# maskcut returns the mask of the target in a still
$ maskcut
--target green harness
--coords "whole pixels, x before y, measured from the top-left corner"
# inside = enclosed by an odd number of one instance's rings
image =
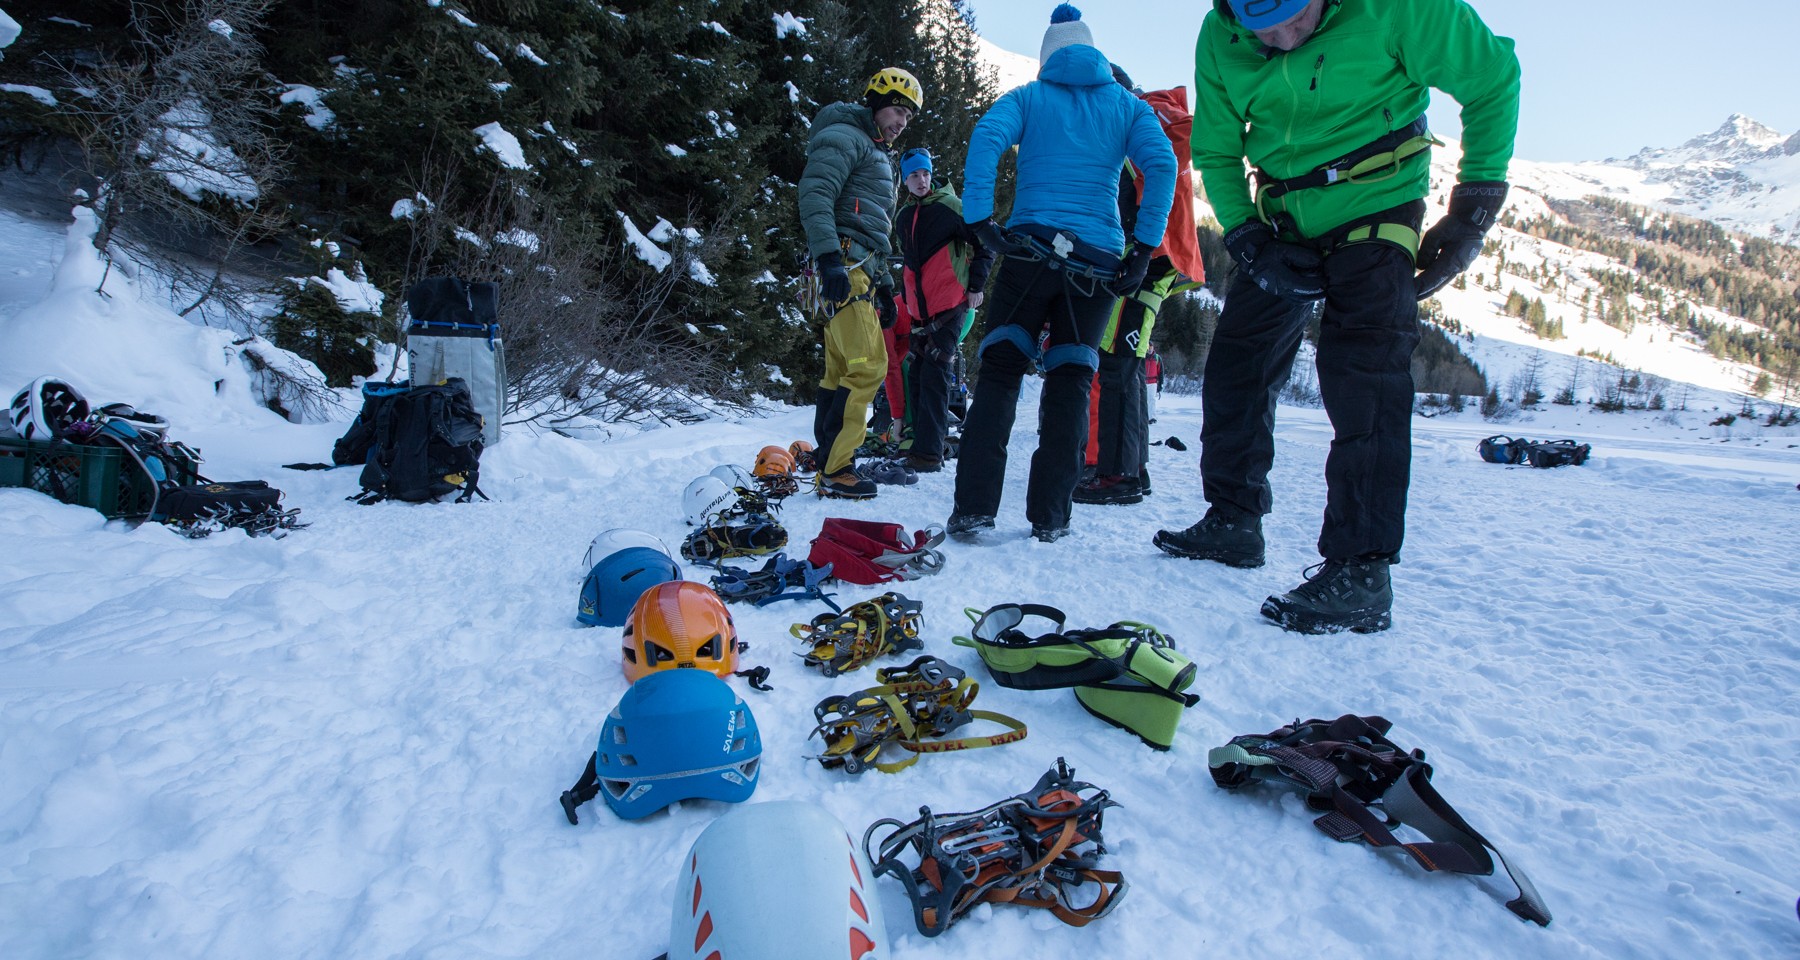
[[[1100,719],[1135,733],[1151,748],[1170,749],[1183,710],[1200,701],[1197,695],[1186,693],[1198,670],[1191,660],[1174,649],[1172,640],[1152,625],[1124,620],[1103,628],[1066,630],[1063,611],[1039,604],[1003,604],[982,612],[969,607],[964,611],[974,623],[971,637],[954,637],[955,644],[975,648],[994,679],[1003,686],[1023,690],[1074,688],[1081,706]],[[1047,621],[1050,631],[1033,636],[1021,628],[1029,617]]]

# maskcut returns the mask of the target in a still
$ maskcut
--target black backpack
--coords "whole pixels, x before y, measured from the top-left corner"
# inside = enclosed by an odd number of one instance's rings
[[[430,501],[461,489],[457,502],[465,502],[475,495],[488,499],[477,487],[479,459],[482,451],[482,418],[476,413],[464,381],[454,377],[443,384],[412,387],[402,383],[373,383],[364,385],[364,407],[348,433],[334,445],[333,459],[340,464],[362,462],[360,481],[363,491],[349,499],[366,504],[392,499],[414,502]]]

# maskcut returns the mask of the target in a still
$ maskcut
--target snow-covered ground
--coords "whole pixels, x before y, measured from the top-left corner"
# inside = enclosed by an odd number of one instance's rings
[[[1391,632],[1319,639],[1281,633],[1256,614],[1263,596],[1292,586],[1313,556],[1330,428],[1320,410],[1282,409],[1267,567],[1248,571],[1160,556],[1147,542],[1155,529],[1190,524],[1203,510],[1194,454],[1153,447],[1156,495],[1137,507],[1077,508],[1074,537],[1046,546],[1027,537],[1021,498],[1031,431],[1016,436],[1000,530],[990,546],[948,545],[945,573],[899,588],[925,603],[927,650],[987,679],[973,652],[950,644],[966,608],[1021,601],[1056,604],[1080,627],[1136,618],[1162,626],[1201,667],[1175,748],[1160,754],[1088,716],[1066,692],[1023,693],[985,683],[976,705],[1028,721],[1028,740],[984,751],[930,756],[900,775],[827,773],[808,757],[813,704],[873,681],[868,672],[829,681],[800,667],[786,628],[823,608],[796,602],[734,611],[752,662],[773,666],[773,693],[744,691],[766,744],[758,798],[816,800],[858,833],[875,819],[974,808],[1025,789],[1060,755],[1125,805],[1107,816],[1112,863],[1133,885],[1113,916],[1078,931],[1037,910],[982,907],[937,941],[914,933],[899,886],[879,880],[894,956],[1058,959],[1227,955],[1362,957],[1790,957],[1800,955],[1800,772],[1799,438],[1758,431],[1732,439],[1651,416],[1554,408],[1497,426],[1473,414],[1415,420],[1411,523]],[[91,253],[64,258],[61,233],[0,215],[0,389],[63,370],[98,398],[140,400],[206,453],[212,477],[272,479],[313,525],[279,541],[228,533],[190,542],[155,524],[132,528],[27,491],[0,491],[0,956],[15,960],[85,957],[649,957],[664,949],[679,858],[721,806],[695,801],[632,823],[594,803],[569,827],[555,800],[582,769],[604,716],[624,691],[617,630],[576,625],[580,557],[593,534],[620,525],[681,539],[679,491],[691,477],[809,433],[811,411],[788,408],[596,442],[514,432],[482,459],[489,504],[353,506],[354,471],[284,472],[279,463],[323,459],[344,424],[292,425],[256,407],[209,330],[180,326],[120,288],[106,301],[50,280],[58,262],[84,279]],[[1211,784],[1205,752],[1236,735],[1350,711],[1392,718],[1398,742],[1427,749],[1443,795],[1535,881],[1557,919],[1543,930],[1512,917],[1500,882],[1424,873],[1408,859],[1326,839],[1295,793],[1267,787],[1230,795]],[[857,504],[793,498],[782,517],[799,551],[830,514],[927,525],[948,514],[951,473]],[[1577,437],[1595,446],[1588,465],[1541,471],[1481,463],[1475,442],[1491,433]],[[1198,400],[1164,395],[1153,436],[1197,438]],[[881,591],[845,586],[846,602]]]

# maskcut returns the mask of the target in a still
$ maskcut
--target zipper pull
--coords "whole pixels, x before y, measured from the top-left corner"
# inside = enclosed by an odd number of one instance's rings
[[[1319,77],[1325,58],[1325,54],[1320,54],[1317,59],[1315,65],[1315,72],[1308,90],[1317,91]]]

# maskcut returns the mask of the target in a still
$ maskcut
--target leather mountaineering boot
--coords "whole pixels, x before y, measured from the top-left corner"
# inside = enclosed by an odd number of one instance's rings
[[[849,469],[830,476],[821,475],[818,479],[818,489],[821,496],[842,499],[873,499],[877,494],[877,488],[875,483],[858,475],[855,470]]]
[[[1039,541],[1045,543],[1052,543],[1072,533],[1070,526],[1066,523],[1060,526],[1052,526],[1033,523],[1032,528],[1032,536]]]
[[[1268,597],[1260,609],[1263,615],[1288,630],[1308,634],[1343,632],[1372,633],[1388,629],[1391,625],[1392,594],[1389,559],[1373,558],[1344,561],[1329,560],[1308,569],[1305,582],[1285,594]]]
[[[948,535],[961,539],[967,539],[975,537],[982,531],[995,529],[995,517],[991,515],[963,514],[954,514],[947,520],[945,528]]]
[[[909,455],[905,461],[905,465],[916,473],[933,473],[941,471],[943,464],[943,459],[920,454],[915,452]]]
[[[1185,558],[1212,560],[1241,568],[1256,568],[1264,564],[1264,541],[1261,530],[1260,517],[1213,506],[1200,521],[1181,531],[1160,530],[1153,536],[1153,544],[1166,553]]]
[[[1140,480],[1136,477],[1116,476],[1098,476],[1078,485],[1073,494],[1073,501],[1077,503],[1104,505],[1122,505],[1138,503],[1145,498]]]

